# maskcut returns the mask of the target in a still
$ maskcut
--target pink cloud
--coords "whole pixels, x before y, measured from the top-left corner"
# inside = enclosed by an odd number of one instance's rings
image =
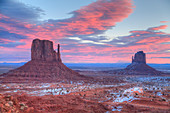
[[[109,0],[111,1],[103,0],[98,0],[98,1],[88,5],[88,6],[83,7],[80,9],[76,11],[72,12],[73,16],[72,18],[61,20],[60,21],[56,20],[49,20],[49,22],[43,24],[38,26],[33,25],[35,26],[27,25],[26,27],[31,29],[32,30],[37,32],[34,33],[34,38],[37,37],[41,38],[42,39],[48,39],[53,40],[60,39],[64,37],[78,36],[85,35],[100,34],[107,30],[116,25],[117,22],[121,22],[122,20],[126,18],[132,13],[133,9],[132,1],[130,0]]]
[[[149,37],[145,39],[141,40],[135,43],[146,43],[146,44],[150,43],[155,44],[159,43],[168,42],[170,37],[165,37],[163,38],[158,36],[156,37]],[[162,38],[162,39],[161,40],[161,38]]]
[[[170,22],[170,21],[159,21],[162,23],[166,23]]]
[[[15,19],[1,14],[0,23],[0,27],[11,33],[15,33],[21,35],[27,36],[27,39],[23,39],[19,41],[26,43],[24,44],[26,45],[21,45],[17,47],[20,48],[29,48],[30,42],[33,39],[37,38],[42,39],[46,39],[55,41],[62,38],[70,36],[78,36],[85,35],[100,34],[105,31],[116,25],[117,22],[121,22],[122,20],[126,18],[132,13],[133,9],[132,1],[130,0],[109,0],[111,1],[105,0],[99,0],[86,6],[76,11],[72,12],[73,16],[72,18],[61,20],[56,20],[50,21],[40,25],[32,24],[31,24],[27,22],[20,21]]]
[[[116,25],[116,22],[119,22],[126,18],[132,13],[133,9],[132,9],[133,7],[131,1],[132,0],[110,0],[109,2],[106,0],[98,0],[98,1],[91,4],[87,6],[81,8],[81,9],[74,12],[73,11],[74,17],[64,21],[67,21],[65,22],[59,22],[59,24],[63,24],[66,26],[62,26],[60,27],[67,31],[73,31],[77,32],[74,34],[84,34],[84,35],[88,34],[92,34],[96,32],[109,29],[111,27]],[[93,30],[94,29],[96,30]]]
[[[167,25],[161,25],[161,26],[149,28],[148,30],[158,30],[165,29],[169,26]]]
[[[4,42],[4,44],[8,44],[10,42],[16,42],[8,39],[0,39],[0,42]]]

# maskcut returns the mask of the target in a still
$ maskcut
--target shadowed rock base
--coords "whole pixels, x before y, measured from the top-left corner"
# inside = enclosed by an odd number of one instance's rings
[[[158,71],[151,67],[146,64],[140,63],[133,63],[129,65],[125,68],[125,71],[126,73],[132,75],[130,74],[137,75],[159,75],[163,74],[159,71]]]

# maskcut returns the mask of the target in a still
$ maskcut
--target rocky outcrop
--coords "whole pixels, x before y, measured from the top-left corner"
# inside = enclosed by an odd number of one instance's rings
[[[33,107],[29,107],[25,104],[24,103],[20,103],[18,98],[15,96],[8,95],[4,95],[0,94],[0,113],[35,113],[35,111]]]
[[[39,81],[48,82],[53,81],[74,80],[83,80],[88,78],[70,69],[63,64],[61,59],[60,56],[60,46],[58,43],[58,51],[56,52],[53,47],[53,42],[48,40],[43,40],[35,39],[34,41],[33,39],[31,50],[31,61],[28,62],[24,65],[16,69],[12,70],[7,73],[3,74],[4,77],[5,75],[5,80],[3,81],[14,82],[32,81]],[[11,78],[13,79],[10,79]]]
[[[159,71],[158,71],[146,64],[146,56],[144,52],[142,51],[140,51],[136,53],[134,57],[132,55],[132,63],[129,65],[124,69],[113,71],[114,74],[125,75],[160,75],[163,73]]]

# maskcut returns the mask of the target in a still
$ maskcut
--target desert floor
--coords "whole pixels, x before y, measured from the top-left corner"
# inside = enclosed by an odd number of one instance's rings
[[[0,83],[0,113],[98,113],[127,112],[131,113],[136,112],[147,113],[154,112],[162,113],[166,113],[170,112],[170,76],[166,75],[162,76],[155,76],[133,75],[115,75],[104,73],[100,71],[79,71],[81,74],[95,78],[91,82],[75,81],[65,81],[49,83],[48,82],[40,83],[33,82],[27,83]]]

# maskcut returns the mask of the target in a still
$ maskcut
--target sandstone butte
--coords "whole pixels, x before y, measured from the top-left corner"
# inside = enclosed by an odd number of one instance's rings
[[[146,64],[146,55],[143,51],[139,51],[136,53],[135,54],[134,58],[132,55],[132,63],[129,65],[124,69],[114,72],[115,74],[126,75],[160,75],[163,73],[159,71],[158,71]]]
[[[2,76],[4,77],[3,82],[28,82],[32,81],[43,82],[51,82],[67,80],[73,81],[76,80],[84,80],[91,79],[88,77],[83,76],[85,75],[80,75],[80,74],[70,69],[63,64],[60,55],[60,46],[58,43],[58,51],[56,52],[53,47],[53,42],[48,40],[46,40],[34,39],[32,43],[31,52],[31,61],[28,62],[22,66],[16,69],[10,71],[6,73],[1,75]]]

